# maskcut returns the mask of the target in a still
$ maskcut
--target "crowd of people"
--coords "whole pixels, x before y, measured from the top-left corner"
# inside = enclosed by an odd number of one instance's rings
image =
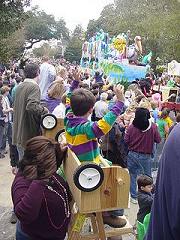
[[[173,128],[179,130],[180,114],[176,112],[176,120],[169,109],[163,107],[161,95],[158,91],[152,92],[155,79],[154,74],[147,74],[145,79],[141,80],[135,79],[126,90],[122,85],[113,86],[109,77],[99,70],[94,73],[89,69],[82,69],[75,64],[68,63],[64,60],[53,65],[47,57],[43,57],[41,65],[26,61],[20,69],[16,66],[9,70],[5,69],[1,71],[0,82],[0,158],[4,158],[8,152],[7,143],[8,141],[10,156],[10,161],[15,179],[12,186],[13,212],[11,222],[16,222],[16,216],[18,220],[16,234],[16,240],[26,240],[47,239],[60,240],[65,239],[71,215],[70,206],[72,196],[64,179],[56,173],[65,157],[66,151],[65,147],[42,136],[41,123],[42,116],[48,113],[52,113],[58,118],[63,118],[68,147],[75,153],[81,162],[91,161],[100,164],[100,159],[102,155],[107,161],[128,169],[130,176],[130,194],[132,204],[139,204],[139,210],[137,214],[137,220],[142,223],[146,215],[150,213],[153,202],[153,194],[154,190],[152,172],[157,170],[164,145],[167,141],[162,158],[169,159],[165,152],[173,141],[173,134],[169,134]],[[125,210],[120,209],[104,213],[103,222],[114,228],[126,226],[126,221],[122,216]],[[158,177],[159,184],[156,189],[160,192],[163,185],[163,161],[159,166],[162,170]],[[157,215],[157,205],[162,199],[156,191],[153,217]],[[178,239],[176,238],[157,238],[150,229],[146,239]],[[163,211],[162,206],[159,206],[163,217],[169,218]],[[151,218],[150,228],[154,232],[153,225],[154,218]],[[168,225],[169,231],[174,230]],[[166,189],[161,193],[166,195]]]

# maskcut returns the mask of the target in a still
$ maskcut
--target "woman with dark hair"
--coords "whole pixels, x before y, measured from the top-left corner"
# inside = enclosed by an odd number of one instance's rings
[[[46,239],[61,240],[65,239],[70,219],[70,209],[69,202],[71,198],[67,184],[62,177],[56,174],[57,169],[61,164],[66,155],[66,151],[63,151],[60,145],[42,136],[38,136],[31,139],[27,142],[24,156],[19,165],[19,170],[12,185],[12,198],[13,200],[15,213],[18,219],[16,234],[16,240],[44,240]]]
[[[137,203],[137,194],[136,190],[137,188],[136,179],[139,174],[144,174],[151,175],[151,158],[153,150],[154,143],[160,143],[161,139],[160,135],[158,131],[157,125],[151,122],[150,117],[150,113],[148,109],[142,108],[137,108],[133,122],[127,129],[127,131],[125,135],[125,141],[128,145],[128,150],[129,150],[127,163],[130,175],[131,181],[130,187],[131,199],[132,203]]]

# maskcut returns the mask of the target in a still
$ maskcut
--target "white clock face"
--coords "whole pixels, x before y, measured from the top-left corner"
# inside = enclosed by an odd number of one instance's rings
[[[98,170],[94,168],[87,168],[85,169],[80,173],[79,178],[79,183],[82,187],[86,189],[90,189],[96,187],[100,181],[101,177],[101,176]]]
[[[67,143],[66,141],[65,134],[63,131],[58,137],[58,142],[62,144],[63,145]]]
[[[43,125],[46,129],[51,129],[55,127],[56,123],[56,119],[52,116],[46,116],[46,118],[45,116],[42,123]]]

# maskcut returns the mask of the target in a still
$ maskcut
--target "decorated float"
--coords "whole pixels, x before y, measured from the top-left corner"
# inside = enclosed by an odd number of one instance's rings
[[[100,69],[114,81],[126,80],[129,82],[131,82],[137,78],[144,78],[149,69],[149,65],[152,56],[152,52],[145,56],[142,55],[143,51],[142,49],[141,38],[140,36],[136,36],[133,41],[131,37],[131,32],[127,31],[126,35],[125,33],[120,34],[116,37],[110,38],[108,33],[104,33],[101,29],[96,35],[91,38],[83,43],[82,50],[81,66],[84,68],[88,67],[94,71]]]

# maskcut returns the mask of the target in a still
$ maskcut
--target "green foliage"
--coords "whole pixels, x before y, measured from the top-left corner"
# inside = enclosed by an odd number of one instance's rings
[[[157,65],[156,67],[156,71],[158,74],[162,74],[166,69],[167,72],[167,66],[161,65]]]
[[[56,58],[57,55],[61,55],[63,53],[59,50],[61,49],[57,47],[51,47],[48,43],[44,43],[41,47],[37,48],[34,48],[33,50],[33,54],[37,57],[47,56],[51,58]]]
[[[55,20],[53,15],[50,15],[43,11],[40,11],[37,7],[33,9],[34,10],[28,12],[29,16],[28,20],[27,20],[24,25],[25,33],[26,42],[27,40],[26,49],[27,49],[31,48],[34,44],[43,40],[49,40],[55,38],[55,39],[59,39],[63,38],[67,41],[69,38],[69,31],[66,27],[66,22],[62,19],[55,21]]]
[[[123,71],[122,67],[117,64],[111,63],[109,63],[105,61],[100,64],[100,65],[103,71],[106,75],[108,75],[112,72],[119,74],[119,77],[123,72]]]
[[[65,52],[65,55],[64,55],[67,60],[71,62],[75,61],[79,63],[81,58],[82,50],[81,52],[82,46],[82,41],[75,37],[72,37],[71,40],[70,40]]]
[[[24,35],[24,31],[20,29],[23,25],[23,21],[28,17],[26,12],[24,11],[25,7],[29,5],[31,1],[29,0],[1,0],[0,3],[0,62],[7,62],[11,59],[15,57],[18,57],[23,51],[23,47],[25,40]]]
[[[81,26],[82,25],[77,25],[73,33],[68,45],[67,46],[65,53],[65,57],[68,61],[73,62],[73,61],[80,62],[81,57],[82,53],[82,46],[84,39],[84,32]]]
[[[30,11],[24,12],[24,7],[30,4],[30,0],[16,0],[12,1],[8,0],[0,1],[0,61],[6,62],[14,57],[18,57],[20,54],[22,55],[25,49],[30,49],[34,44],[43,40],[57,39],[61,39],[64,45],[69,39],[69,30],[67,29],[65,21],[63,19],[55,20],[53,15],[50,15],[43,11],[41,11],[36,7]],[[55,56],[59,53],[59,49],[51,49],[47,48],[48,54]],[[43,47],[36,51],[40,54],[43,50]],[[18,32],[19,38],[17,35]]]
[[[24,40],[24,34],[22,30],[20,29],[10,34],[7,38],[1,39],[0,40],[0,62],[7,63],[10,59],[17,58],[22,55],[25,38]]]
[[[133,39],[136,35],[140,35],[142,38],[143,49],[144,49],[143,55],[146,55],[151,49],[153,52],[153,65],[156,65],[156,58],[159,57],[166,62],[171,61],[173,58],[180,62],[180,35],[179,31],[180,15],[180,1],[176,0],[158,0],[140,0],[115,0],[115,5],[111,4],[106,6],[101,13],[100,17],[96,20],[90,20],[88,25],[86,37],[90,37],[102,28],[106,32],[110,33],[110,36],[117,35],[128,30],[131,30]]]
[[[25,27],[25,33],[26,41],[31,44],[32,44],[35,42],[37,42],[43,40],[47,40],[53,38],[53,34],[55,23],[54,17],[51,15],[46,14],[44,11],[39,11],[36,9],[35,9],[31,12],[29,12],[29,17],[25,24],[24,29]],[[30,45],[31,47],[33,46],[31,45]]]
[[[0,3],[0,37],[4,39],[5,38],[12,33],[21,27],[23,22],[27,16],[25,12],[24,13],[24,8],[30,4],[30,0],[1,0]]]
[[[69,31],[67,27],[66,26],[66,21],[65,23],[64,19],[58,19],[60,20],[56,21],[55,26],[56,32],[55,30],[54,37],[54,38],[58,39],[61,38],[65,42],[69,41],[70,37],[69,35]]]

